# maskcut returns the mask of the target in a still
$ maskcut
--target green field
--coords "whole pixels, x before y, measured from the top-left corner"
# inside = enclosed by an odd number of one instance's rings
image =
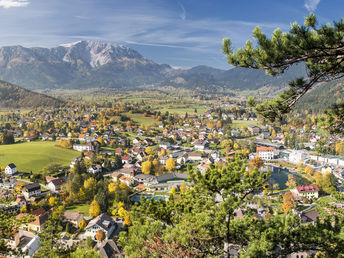
[[[249,125],[251,125],[260,126],[260,125],[259,121],[253,121],[237,120],[233,120],[232,123],[234,128],[241,128],[242,126],[247,127]]]
[[[54,142],[30,142],[26,143],[22,143],[9,145],[0,145],[0,166],[6,166],[10,163],[14,163],[17,167],[20,172],[28,172],[39,173],[40,170],[45,167],[52,163],[56,163],[62,165],[69,165],[72,159],[78,156],[80,154],[75,151],[61,148],[54,146],[58,143]]]
[[[156,107],[153,108],[160,111],[163,113],[167,111],[170,113],[174,113],[184,115],[185,113],[192,114],[196,113],[198,114],[202,114],[210,107],[207,107],[203,105],[191,104],[193,105],[176,105],[170,104],[172,105],[165,105]],[[198,111],[196,112],[195,113],[195,108]]]
[[[84,216],[88,216],[89,214],[89,209],[90,205],[88,204],[77,204],[70,206],[65,210],[70,211],[77,211],[81,212]]]
[[[124,115],[128,116],[132,120],[137,123],[144,126],[147,125],[152,125],[156,123],[158,123],[158,121],[157,121],[151,117],[145,117],[144,114],[136,113],[131,113],[133,114],[128,113],[124,113]]]

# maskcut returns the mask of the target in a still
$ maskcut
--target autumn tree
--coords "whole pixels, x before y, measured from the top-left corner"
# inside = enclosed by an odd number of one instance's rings
[[[258,169],[262,167],[264,167],[264,161],[258,156],[256,156],[256,157],[250,160],[250,162],[251,166]]]
[[[148,160],[142,163],[142,173],[146,174],[150,174],[152,166],[152,162]]]
[[[288,213],[293,207],[294,209],[295,203],[293,199],[292,193],[290,192],[288,192],[284,194],[283,199],[283,203],[282,207],[285,213]]]
[[[282,73],[292,66],[299,64],[306,66],[308,75],[307,79],[299,78],[289,83],[290,88],[271,101],[266,101],[261,104],[256,106],[256,109],[263,117],[272,121],[282,118],[284,114],[289,113],[294,105],[319,82],[334,80],[343,77],[344,65],[344,50],[343,41],[344,19],[334,23],[333,25],[327,24],[322,26],[318,26],[316,17],[312,13],[305,18],[305,22],[301,26],[295,22],[291,26],[289,33],[282,33],[281,29],[276,29],[269,39],[258,26],[253,30],[253,36],[257,43],[253,45],[252,41],[247,41],[245,46],[234,51],[228,38],[223,40],[223,52],[227,55],[228,63],[234,66],[257,69],[263,69],[269,74],[274,76]],[[331,110],[327,111],[327,121],[328,129],[333,132],[344,132],[344,104],[337,104]]]
[[[288,181],[285,183],[287,187],[288,186],[290,188],[295,188],[296,186],[296,180],[295,180],[293,175],[289,174],[288,177]]]
[[[87,225],[85,220],[83,219],[79,221],[78,225],[81,230],[84,230],[86,226]]]
[[[314,172],[314,169],[312,167],[308,166],[306,166],[305,170],[305,174],[306,173],[311,176],[313,176]]]
[[[89,213],[94,217],[98,216],[100,214],[101,210],[99,205],[97,201],[95,200],[93,200],[91,204],[89,209]]]
[[[169,171],[174,170],[176,167],[175,161],[172,157],[168,159],[167,158],[166,165],[166,169]]]
[[[103,231],[99,229],[98,231],[97,229],[96,235],[96,239],[101,242],[102,241],[105,239],[105,235],[104,231]]]

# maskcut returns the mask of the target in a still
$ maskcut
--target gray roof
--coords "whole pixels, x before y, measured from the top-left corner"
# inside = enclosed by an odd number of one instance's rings
[[[30,191],[34,191],[40,189],[40,184],[38,183],[33,183],[31,184],[30,184],[23,186],[23,189],[25,189],[30,192]]]
[[[10,167],[12,169],[16,168],[15,164],[13,163],[11,163],[7,166]]]
[[[158,176],[157,177],[157,181],[159,182],[172,180],[179,179],[187,180],[188,176],[188,174],[174,173],[169,173],[167,174],[162,175]]]
[[[99,251],[102,257],[108,258],[113,257],[117,254],[120,254],[120,252],[117,246],[113,240],[107,240],[99,247]]]

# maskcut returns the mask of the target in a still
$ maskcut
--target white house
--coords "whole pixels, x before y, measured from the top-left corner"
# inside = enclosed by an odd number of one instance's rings
[[[15,165],[16,164],[10,163],[5,169],[5,174],[11,176],[17,173],[17,169]]]
[[[272,160],[274,157],[274,148],[272,147],[257,147],[257,150],[256,148],[259,157],[263,160]]]
[[[193,161],[202,161],[202,154],[199,152],[191,152],[189,153],[188,154],[188,160]]]
[[[102,166],[98,164],[94,164],[90,166],[88,170],[88,172],[94,174],[101,173],[102,171]]]
[[[94,151],[94,146],[90,143],[86,144],[75,144],[73,145],[73,149],[76,150],[80,152],[87,151],[87,152]]]
[[[48,188],[52,191],[58,191],[60,190],[62,185],[65,183],[65,179],[63,178],[57,178],[52,180],[51,180],[48,185]]]
[[[105,233],[106,239],[109,239],[111,235],[117,226],[116,222],[109,216],[105,214],[102,214],[90,221],[86,228],[85,229],[85,237],[91,236],[94,239],[98,230],[101,230]]]

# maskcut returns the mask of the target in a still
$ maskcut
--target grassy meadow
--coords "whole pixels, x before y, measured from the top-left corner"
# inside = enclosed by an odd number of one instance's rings
[[[39,173],[41,169],[47,166],[52,163],[55,163],[63,165],[69,165],[72,159],[78,156],[80,154],[75,151],[61,148],[56,146],[57,142],[29,142],[25,143],[21,143],[9,145],[0,145],[0,166],[6,166],[10,163],[14,163],[17,167],[18,171],[23,172],[28,172]]]
[[[242,126],[247,127],[249,125],[251,125],[260,126],[260,125],[259,121],[253,121],[237,120],[233,120],[232,123],[234,128],[241,128]]]
[[[147,117],[143,115],[145,114],[135,113],[131,113],[133,114],[128,113],[124,113],[124,115],[128,116],[132,120],[137,123],[144,126],[148,125],[152,125],[159,122],[155,120],[155,119],[149,116]]]

